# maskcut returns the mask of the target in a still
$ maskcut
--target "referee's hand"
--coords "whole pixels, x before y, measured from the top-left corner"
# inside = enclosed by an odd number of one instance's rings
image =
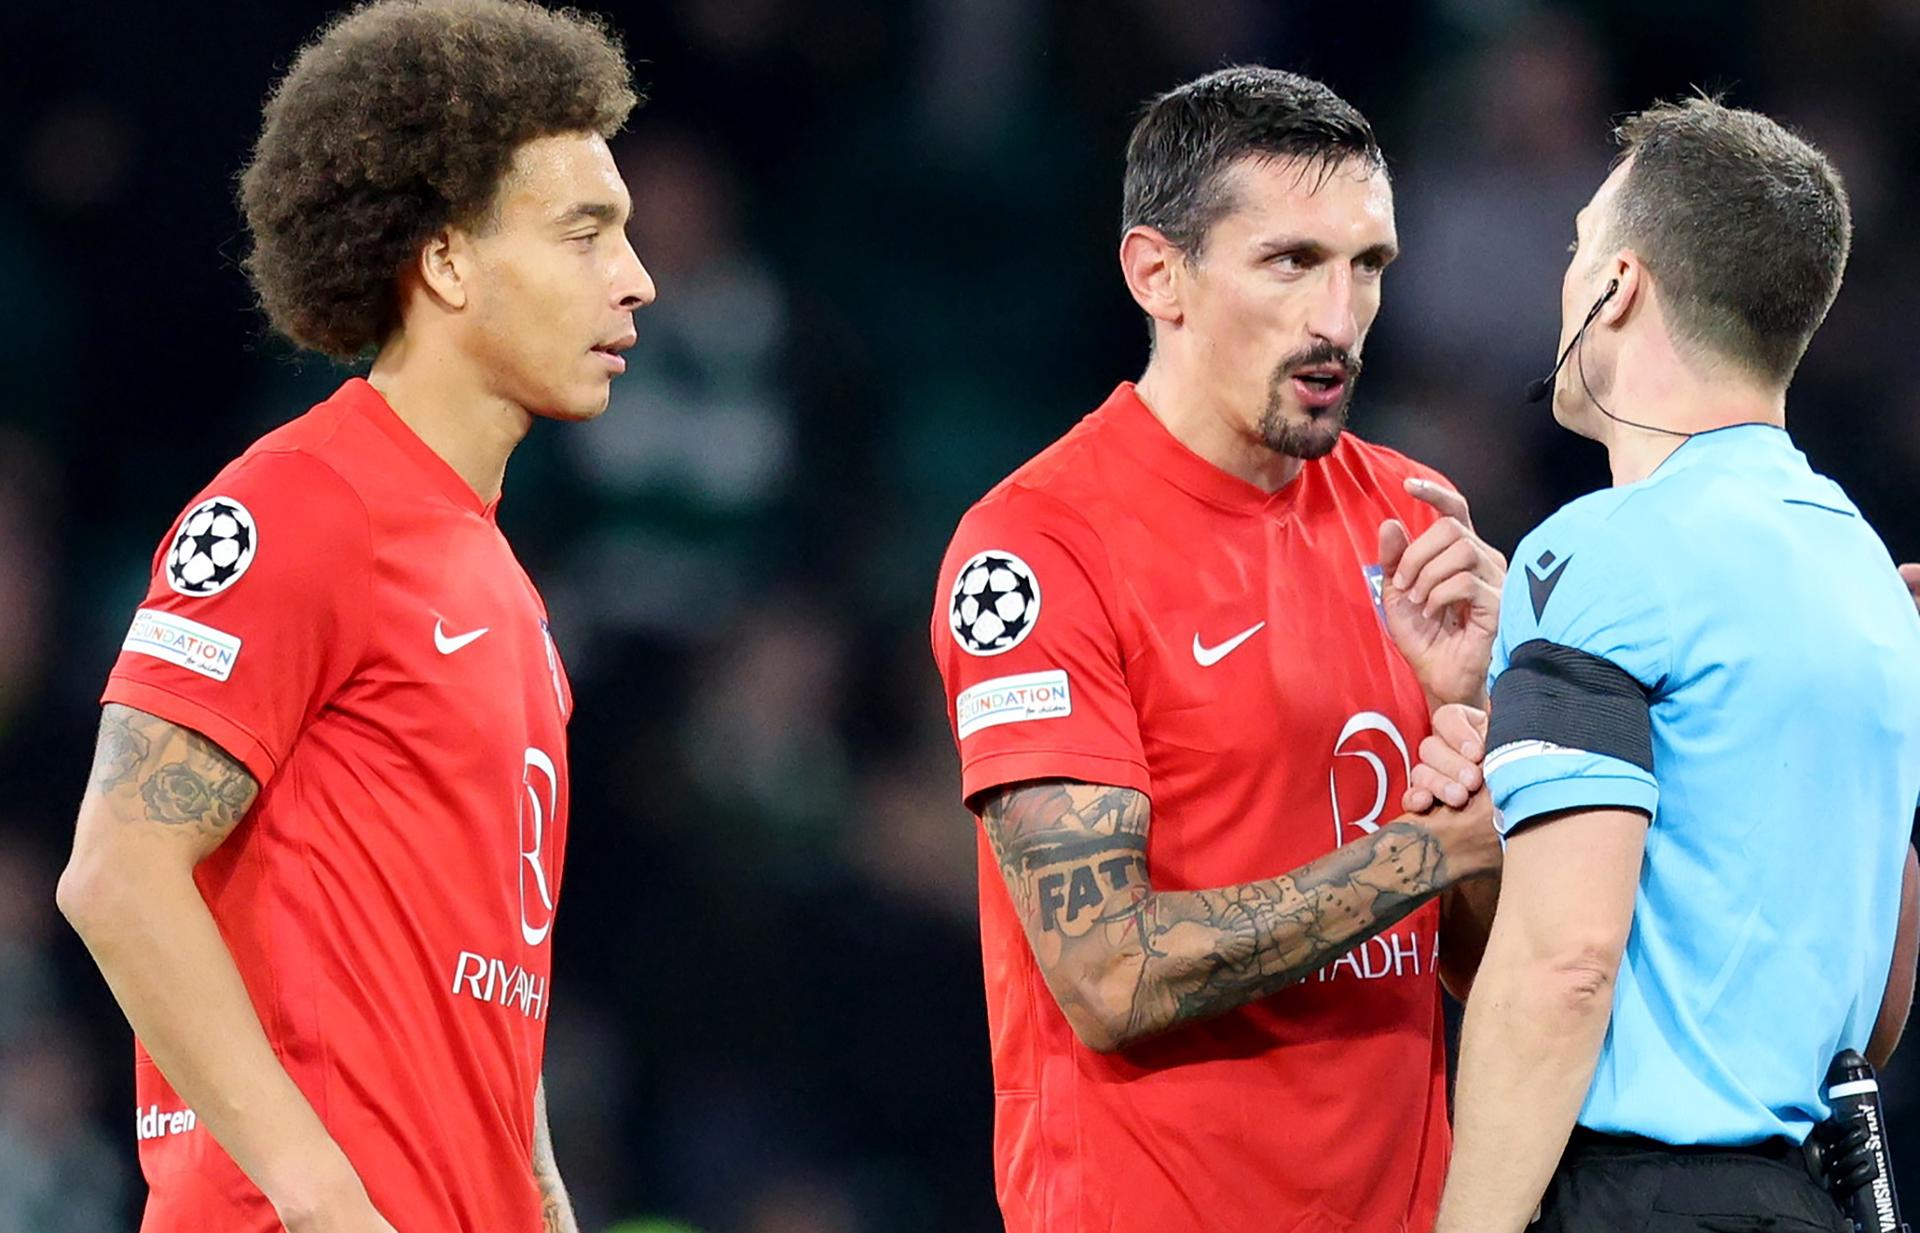
[[[1913,596],[1917,608],[1920,608],[1920,564],[1904,564],[1899,566],[1899,572]]]
[[[1412,770],[1401,807],[1409,813],[1425,813],[1438,802],[1454,808],[1464,808],[1472,794],[1480,789],[1484,781],[1480,763],[1484,755],[1488,718],[1486,712],[1459,703],[1441,707],[1433,715],[1433,732],[1419,745],[1420,763]]]

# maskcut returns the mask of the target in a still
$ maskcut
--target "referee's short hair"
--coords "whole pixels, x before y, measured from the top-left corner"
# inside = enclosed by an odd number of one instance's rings
[[[1127,146],[1121,219],[1121,233],[1140,225],[1155,227],[1191,261],[1201,257],[1210,228],[1234,206],[1228,172],[1243,159],[1302,160],[1303,172],[1317,171],[1322,179],[1350,160],[1384,171],[1385,161],[1371,126],[1360,112],[1323,83],[1298,74],[1256,65],[1240,65],[1212,72],[1151,100],[1136,124]]]
[[[1839,173],[1816,147],[1763,114],[1725,106],[1714,98],[1696,97],[1656,105],[1627,119],[1616,131],[1621,160],[1633,160],[1616,194],[1606,248],[1631,247],[1654,276],[1676,341],[1724,359],[1775,385],[1785,386],[1836,297],[1849,253],[1851,236],[1849,201]]]

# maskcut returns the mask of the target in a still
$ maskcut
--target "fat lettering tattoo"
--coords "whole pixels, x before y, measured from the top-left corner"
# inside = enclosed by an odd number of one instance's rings
[[[1282,877],[1209,890],[1155,891],[1148,881],[1146,853],[1151,809],[1145,795],[1132,789],[1052,781],[1009,786],[984,803],[982,815],[992,850],[1050,988],[1085,1037],[1119,1046],[1245,1005],[1295,983],[1396,923],[1453,881],[1438,840],[1421,825],[1398,821]]]

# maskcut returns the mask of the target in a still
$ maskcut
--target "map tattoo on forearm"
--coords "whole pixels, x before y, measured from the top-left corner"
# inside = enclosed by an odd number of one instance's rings
[[[1011,786],[986,802],[982,816],[991,846],[1049,985],[1070,1020],[1121,1045],[1246,1005],[1305,977],[1400,920],[1453,882],[1437,839],[1421,825],[1394,822],[1286,876],[1220,889],[1156,893],[1148,883],[1145,859],[1150,802],[1135,790],[1064,782],[1042,782]]]
[[[183,827],[208,838],[223,835],[243,817],[258,794],[258,784],[246,769],[209,740],[195,732],[120,704],[107,704],[103,712],[93,769],[93,781],[98,790],[129,805],[134,815],[169,826]]]

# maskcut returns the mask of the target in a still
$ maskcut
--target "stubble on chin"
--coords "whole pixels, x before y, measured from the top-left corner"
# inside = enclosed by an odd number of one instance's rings
[[[1353,382],[1350,378],[1340,403],[1320,414],[1301,419],[1294,415],[1290,417],[1284,393],[1277,384],[1272,388],[1259,425],[1260,435],[1267,448],[1279,454],[1307,461],[1323,458],[1333,451],[1345,426],[1352,398]]]

